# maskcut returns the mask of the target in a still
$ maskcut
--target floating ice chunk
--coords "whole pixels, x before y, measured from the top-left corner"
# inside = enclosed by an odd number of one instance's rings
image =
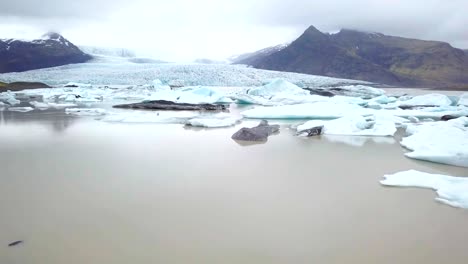
[[[294,95],[299,96],[303,96],[310,95],[310,92],[307,91],[283,79],[275,79],[270,82],[264,86],[250,89],[247,93],[248,95],[264,97],[270,97],[281,94]]]
[[[373,116],[366,118],[360,115],[351,115],[341,118],[327,121],[321,120],[311,120],[302,125],[297,127],[298,132],[320,126],[323,126],[323,134],[328,135],[339,135],[362,136],[393,136],[397,130],[394,122],[390,120],[380,119]]]
[[[198,116],[198,114],[193,112],[187,112],[181,111],[177,112],[169,111],[163,111],[159,112],[153,111],[127,111],[123,112],[109,113],[98,120],[106,122],[119,123],[163,123],[186,124],[187,120],[192,119]]]
[[[458,100],[458,105],[467,106],[468,106],[468,93],[465,93],[461,95],[459,101]]]
[[[108,112],[104,109],[96,108],[67,108],[66,110],[65,108],[65,113],[68,114],[78,116],[101,116],[106,114]]]
[[[21,103],[19,99],[18,101],[15,96],[15,94],[10,91],[8,91],[6,92],[0,93],[0,101],[6,102],[7,103],[11,106],[13,106]]]
[[[350,85],[346,86],[342,86],[335,88],[331,89],[333,90],[337,93],[347,96],[358,97],[360,97],[364,99],[368,99],[380,96],[385,94],[384,90],[371,87],[362,85]]]
[[[11,107],[7,109],[9,110],[7,111],[22,112],[29,112],[35,110],[31,107]]]
[[[448,176],[447,175],[431,174],[413,170],[401,172],[391,175],[385,175],[383,180],[381,181],[381,185],[390,186],[411,187],[426,188],[432,189],[436,191],[439,197],[435,200],[451,206],[468,209],[468,178]]]
[[[396,97],[389,97],[387,95],[383,95],[376,97],[369,100],[368,101],[369,103],[386,104],[394,103],[398,100],[397,99]]]
[[[221,114],[217,115],[211,116],[206,116],[194,118],[187,121],[186,125],[197,127],[213,128],[228,127],[236,125],[239,122],[241,118],[231,116],[227,114]]]
[[[270,107],[260,107],[242,112],[243,117],[258,119],[333,119],[340,118],[344,116],[352,114],[361,115],[368,115],[373,114],[375,110],[364,108],[354,104],[337,104],[329,102],[316,102],[318,103],[304,104],[290,105]]]
[[[355,147],[360,147],[364,146],[367,142],[372,142],[376,144],[395,144],[396,142],[394,138],[392,137],[381,137],[359,136],[355,136],[335,135],[325,135],[321,137],[328,141],[334,143],[340,143],[348,145]]]
[[[156,90],[171,90],[170,86],[168,85],[163,84],[163,82],[161,80],[157,79],[153,81],[151,86]]]
[[[448,107],[434,107],[426,108],[418,110],[404,110],[400,109],[394,110],[379,110],[387,113],[391,115],[403,117],[407,118],[410,117],[416,117],[421,119],[428,118],[439,119],[444,116],[449,115],[456,117],[459,117],[468,115],[468,108],[462,106],[460,107],[446,106]]]
[[[402,107],[403,106],[448,106],[452,105],[452,100],[447,96],[446,95],[433,93],[434,94],[428,94],[424,95],[416,96],[411,99],[401,102]]]
[[[404,138],[401,142],[402,146],[412,151],[405,154],[407,157],[422,160],[458,166],[468,167],[468,117],[461,117],[461,118],[445,121],[416,124],[409,124],[405,132],[411,136]]]
[[[34,106],[34,108],[41,110],[45,110],[50,108],[59,109],[63,109],[77,106],[76,104],[70,103],[61,103],[63,104],[57,103],[52,103],[42,102],[32,101],[28,103],[33,106]]]
[[[251,96],[246,94],[237,94],[239,95],[235,95],[234,98],[237,104],[246,104],[265,105],[274,105],[274,103],[270,102],[271,101],[262,97],[255,96]]]

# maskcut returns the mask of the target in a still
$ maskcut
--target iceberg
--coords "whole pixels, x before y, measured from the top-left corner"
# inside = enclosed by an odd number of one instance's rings
[[[468,167],[468,117],[461,117],[461,118],[444,121],[415,124],[409,124],[406,129],[406,133],[410,136],[403,138],[401,145],[412,152],[404,154],[410,158],[463,167]]]
[[[374,116],[364,117],[360,115],[350,115],[338,119],[325,121],[326,120],[313,120],[309,121],[304,124],[297,127],[299,135],[302,131],[316,127],[323,126],[323,134],[328,135],[338,135],[361,136],[393,136],[397,130],[394,122],[386,119],[379,119],[378,116]]]
[[[106,115],[107,111],[105,109],[97,108],[67,108],[66,110],[65,108],[65,113],[70,115],[81,116],[99,116]]]
[[[313,103],[267,107],[258,107],[241,113],[244,117],[254,119],[334,119],[343,117],[350,114],[363,115],[368,115],[373,114],[375,110],[364,108],[358,105],[352,104],[338,104],[330,102],[319,102]]]
[[[433,94],[428,94],[417,96],[414,97],[408,100],[400,102],[400,106],[448,106],[452,105],[452,101],[448,96],[441,94],[431,93]]]
[[[247,94],[253,96],[258,96],[268,98],[273,96],[282,94],[300,96],[306,96],[311,94],[307,91],[283,79],[275,79],[267,84],[261,87],[253,88],[247,91]]]
[[[465,93],[461,95],[458,102],[458,105],[464,106],[468,106],[468,93]]]
[[[62,103],[64,104],[56,103],[50,103],[42,102],[32,101],[28,103],[33,106],[34,106],[34,108],[41,110],[45,110],[50,108],[59,109],[63,109],[77,106],[76,104],[70,103]]]
[[[381,182],[382,185],[389,186],[410,187],[425,188],[436,190],[438,196],[437,201],[455,207],[468,209],[468,178],[458,177],[436,174],[431,174],[414,170],[400,172],[390,175],[385,175],[383,180]]]
[[[186,125],[195,127],[214,128],[229,127],[238,124],[241,119],[241,118],[237,117],[233,117],[227,114],[217,114],[219,115],[207,116],[203,116],[191,119],[186,122]]]
[[[110,112],[103,116],[98,118],[98,120],[106,122],[115,123],[149,123],[180,124],[184,124],[190,119],[196,118],[200,114],[193,112],[188,112],[180,111],[182,112],[164,111],[135,111]]]
[[[26,113],[24,112],[29,112],[35,110],[31,107],[11,107],[7,109],[9,110],[7,111],[21,112]]]
[[[366,143],[371,142],[375,144],[395,144],[396,142],[394,138],[392,137],[384,137],[362,136],[355,136],[333,135],[325,135],[321,137],[330,142],[344,144],[355,147],[361,147],[365,145]]]
[[[336,88],[330,88],[330,90],[334,93],[346,96],[355,97],[359,97],[365,99],[369,99],[380,96],[385,95],[385,91],[381,89],[371,87],[363,85],[347,85],[345,86],[340,86]]]
[[[17,105],[21,103],[19,99],[18,101],[15,96],[15,94],[10,91],[8,91],[6,92],[0,93],[0,101],[6,102],[7,103],[11,106]]]

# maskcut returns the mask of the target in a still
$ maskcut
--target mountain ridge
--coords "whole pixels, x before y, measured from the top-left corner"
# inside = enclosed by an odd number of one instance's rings
[[[80,63],[88,61],[93,57],[83,52],[76,46],[58,33],[50,32],[42,36],[42,38],[33,40],[5,39],[0,39],[0,73],[29,71],[29,70],[59,66],[76,63]]]
[[[286,71],[368,81],[397,86],[424,87],[430,88],[435,87],[445,88],[450,87],[468,87],[468,56],[466,51],[454,48],[446,42],[420,40],[386,35],[379,33],[371,33],[348,29],[343,29],[339,32],[334,34],[323,33],[316,28],[311,26],[297,39],[283,49],[265,56],[248,58],[248,60],[239,60],[237,64],[246,64],[261,69]]]

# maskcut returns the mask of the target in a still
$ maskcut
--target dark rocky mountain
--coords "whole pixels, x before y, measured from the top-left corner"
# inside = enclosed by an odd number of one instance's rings
[[[256,68],[321,75],[333,77],[355,79],[397,86],[452,88],[468,87],[468,55],[462,50],[454,48],[447,43],[432,41],[428,41],[389,36],[378,33],[369,33],[345,29],[336,34],[322,33],[314,27],[310,27],[295,41],[283,49],[265,56],[256,56],[241,60],[236,63],[250,65]]]
[[[36,69],[52,67],[76,63],[82,63],[92,59],[92,56],[84,53],[69,41],[62,36],[56,33],[48,33],[41,39],[30,41],[25,41],[13,39],[4,40],[0,40],[0,73],[26,71]]]

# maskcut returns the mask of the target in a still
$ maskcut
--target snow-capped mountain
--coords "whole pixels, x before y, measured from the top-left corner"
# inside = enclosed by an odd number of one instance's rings
[[[232,56],[228,59],[231,63],[236,64],[240,63],[245,64],[250,64],[250,61],[256,59],[265,57],[270,55],[276,52],[278,52],[289,46],[290,43],[285,43],[278,45],[274,46],[265,48],[255,52],[247,53],[239,55]]]
[[[92,58],[91,56],[83,52],[72,43],[59,34],[51,32],[44,35],[39,39],[31,40],[7,39],[0,40],[0,73],[13,72],[18,72],[64,65],[69,64],[86,62]]]

